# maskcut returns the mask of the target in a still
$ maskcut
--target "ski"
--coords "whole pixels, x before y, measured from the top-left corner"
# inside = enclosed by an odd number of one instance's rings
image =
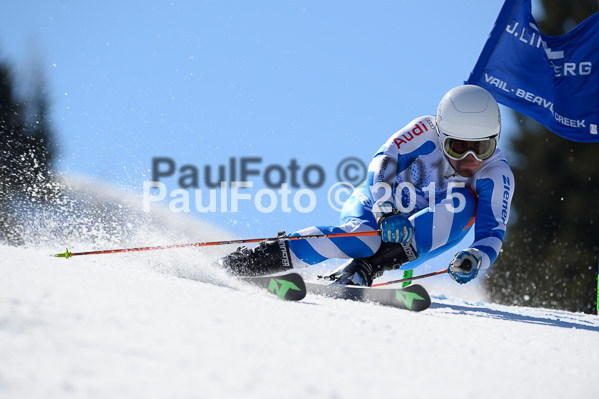
[[[333,298],[344,299],[367,302],[372,302],[417,312],[430,308],[431,300],[429,295],[425,288],[416,284],[401,288],[376,288],[338,285],[326,285],[314,283],[306,283],[308,292],[315,294]]]
[[[302,276],[297,273],[292,272],[286,274],[262,276],[240,277],[240,279],[253,285],[261,287],[282,299],[294,301],[298,301],[302,299],[306,296],[307,290]]]

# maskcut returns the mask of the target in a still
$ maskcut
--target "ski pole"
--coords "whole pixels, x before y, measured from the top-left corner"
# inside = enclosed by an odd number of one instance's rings
[[[397,280],[385,282],[383,283],[373,284],[372,287],[376,287],[390,285],[404,282],[409,281],[430,277],[437,275],[443,274],[448,272],[448,269],[444,269],[439,271],[426,274]]]
[[[363,236],[372,236],[379,235],[381,231],[377,231],[353,232],[315,235],[295,236],[283,236],[264,238],[243,239],[193,243],[168,245],[164,246],[156,246],[133,248],[127,248],[106,250],[102,250],[82,252],[70,252],[67,247],[65,252],[52,255],[55,257],[60,257],[69,258],[75,256],[89,255],[108,254],[157,250],[182,248],[191,247],[199,247],[223,245],[252,243],[264,241],[268,241],[285,240],[283,241],[308,239],[327,238],[354,237]]]

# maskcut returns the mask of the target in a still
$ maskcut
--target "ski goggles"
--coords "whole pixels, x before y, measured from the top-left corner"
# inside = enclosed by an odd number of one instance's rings
[[[497,137],[493,137],[478,141],[467,141],[449,137],[445,137],[443,141],[443,151],[448,157],[454,160],[463,160],[470,152],[478,161],[483,161],[491,157],[494,153],[497,147]]]

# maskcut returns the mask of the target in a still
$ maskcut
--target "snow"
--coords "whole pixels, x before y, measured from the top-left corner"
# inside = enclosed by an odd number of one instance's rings
[[[475,295],[459,295],[460,286],[450,281],[435,285],[421,280],[433,292],[433,306],[420,314],[371,304],[309,296],[299,302],[287,302],[238,281],[212,266],[212,261],[224,250],[190,249],[75,257],[67,260],[48,256],[64,249],[61,240],[57,247],[46,243],[19,248],[0,245],[0,398],[74,397],[99,398],[380,398],[389,397],[432,398],[599,398],[599,388],[594,378],[599,360],[599,316],[552,310],[494,305]],[[132,224],[133,244],[169,243],[173,237],[167,227],[155,225],[154,231],[145,237]],[[113,241],[78,243],[71,251],[115,246]],[[199,240],[221,235],[222,231],[201,223]],[[170,214],[170,227],[179,222]]]
[[[50,258],[48,250],[1,247],[0,286],[0,397],[7,398],[58,397],[152,397],[343,398],[404,396],[417,397],[529,397],[568,397],[585,398],[598,397],[599,391],[593,379],[599,360],[599,320],[596,316],[541,309],[507,307],[436,296],[433,308],[418,314],[382,306],[310,296],[300,302],[286,302],[240,283],[218,272],[194,250],[176,250],[175,259],[197,259],[195,266],[205,272],[183,277],[148,266],[148,256],[112,255],[66,259]]]

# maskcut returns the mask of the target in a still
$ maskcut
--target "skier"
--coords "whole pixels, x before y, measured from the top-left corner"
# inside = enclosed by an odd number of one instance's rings
[[[435,257],[460,241],[474,225],[474,241],[469,247],[458,252],[448,267],[448,274],[461,285],[476,278],[479,270],[489,268],[496,259],[502,245],[514,190],[514,178],[505,157],[497,147],[501,128],[500,111],[494,98],[482,87],[464,84],[447,92],[440,102],[435,116],[427,115],[415,119],[389,138],[376,153],[369,167],[366,183],[357,188],[343,206],[340,226],[314,226],[289,234],[295,236],[381,230],[379,235],[374,236],[267,241],[252,249],[242,247],[217,262],[236,275],[262,275],[312,265],[331,258],[353,259],[325,277],[337,284],[371,286],[374,279],[387,270],[412,269],[425,261]]]

